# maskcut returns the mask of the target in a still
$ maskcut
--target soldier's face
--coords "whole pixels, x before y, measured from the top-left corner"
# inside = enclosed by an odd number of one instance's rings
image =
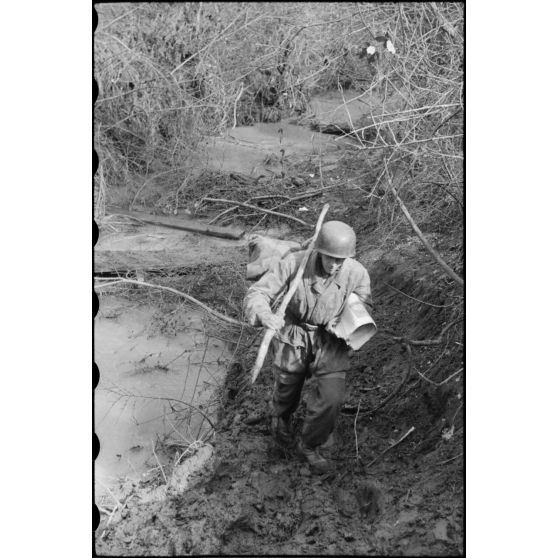
[[[330,256],[324,254],[320,254],[322,266],[327,275],[331,275],[337,272],[341,267],[345,258],[338,258]]]

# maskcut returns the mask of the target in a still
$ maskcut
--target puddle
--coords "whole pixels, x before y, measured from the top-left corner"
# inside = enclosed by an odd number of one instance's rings
[[[359,144],[352,139],[319,132],[297,124],[291,119],[285,119],[276,123],[259,123],[252,126],[241,126],[228,130],[225,137],[206,139],[203,156],[197,158],[196,167],[224,172],[234,172],[253,177],[279,175],[283,169],[281,162],[295,163],[309,157],[320,156],[324,165],[337,163],[343,150]],[[397,99],[383,100],[380,94],[373,90],[363,93],[347,90],[342,96],[338,90],[332,90],[311,99],[307,119],[312,118],[320,129],[331,126],[337,126],[345,129],[358,123],[372,123],[371,115],[379,115],[396,109]]]
[[[228,350],[226,341],[205,336],[202,315],[190,308],[177,306],[174,312],[164,313],[151,306],[113,296],[101,296],[100,311],[95,320],[95,359],[100,371],[100,381],[95,393],[95,431],[100,440],[100,453],[95,463],[95,478],[107,487],[125,478],[134,481],[142,480],[150,470],[159,467],[153,451],[154,447],[161,466],[171,473],[176,457],[187,450],[190,444],[200,445],[199,440],[211,435],[212,429],[209,423],[216,408],[212,398],[215,388],[222,383],[228,361]],[[187,405],[201,407],[205,416]],[[163,452],[163,444],[168,450]]]
[[[375,90],[362,93],[350,90],[344,91],[343,96],[336,90],[332,90],[310,99],[310,112],[320,126],[336,126],[347,128],[365,120],[372,123],[371,115],[378,116],[386,112],[397,110],[401,105],[401,99],[394,97],[388,98],[384,101],[381,95]]]
[[[287,121],[274,123],[260,123],[253,126],[236,127],[223,138],[210,138],[206,140],[205,153],[199,163],[200,167],[225,172],[235,172],[254,177],[281,174],[281,156],[291,164],[311,156],[322,156],[322,164],[332,163],[338,160],[342,149],[354,143],[349,139],[339,139],[338,137],[310,130]]]
[[[355,123],[370,114],[371,108],[368,99],[369,95],[363,95],[353,91],[344,91],[345,102],[339,91],[331,91],[315,97],[310,100],[310,110],[318,122],[324,126],[333,124],[345,127]]]

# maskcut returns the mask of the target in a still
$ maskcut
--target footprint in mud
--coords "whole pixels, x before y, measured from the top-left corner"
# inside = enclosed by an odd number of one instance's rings
[[[205,490],[207,494],[211,494],[229,488],[234,478],[238,475],[238,471],[234,464],[219,460],[214,463],[212,475],[208,482],[205,484]]]
[[[370,482],[363,482],[353,491],[339,487],[335,490],[334,499],[337,505],[339,512],[346,517],[352,517],[359,515],[373,521],[380,515],[383,507],[383,494],[377,486]]]
[[[291,494],[291,479],[286,475],[270,475],[261,471],[255,471],[250,475],[249,484],[257,491],[260,498],[271,498],[287,499]]]
[[[384,497],[382,492],[373,482],[368,481],[360,484],[356,491],[356,497],[361,515],[373,520],[379,516],[382,511],[384,503]]]
[[[336,490],[334,494],[334,499],[337,505],[339,513],[346,517],[352,517],[356,515],[359,509],[357,500],[352,492],[339,487]]]

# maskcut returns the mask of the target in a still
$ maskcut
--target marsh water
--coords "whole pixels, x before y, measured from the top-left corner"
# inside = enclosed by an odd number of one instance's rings
[[[103,296],[95,323],[95,359],[100,371],[100,381],[95,393],[95,431],[100,440],[100,453],[95,463],[95,478],[108,486],[123,478],[140,481],[151,469],[168,465],[178,452],[186,451],[188,446],[210,434],[211,427],[204,415],[210,417],[212,413],[211,396],[222,380],[226,363],[227,349],[224,341],[206,336],[202,317],[194,308],[179,304],[174,311],[163,313],[152,305],[128,300],[114,296]],[[169,456],[168,447],[174,448],[174,455]]]

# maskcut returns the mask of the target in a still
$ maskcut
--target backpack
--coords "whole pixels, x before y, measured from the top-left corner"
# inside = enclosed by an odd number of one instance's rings
[[[304,247],[298,242],[282,240],[256,235],[249,239],[248,248],[248,262],[246,270],[246,278],[251,281],[256,281],[262,277],[276,262],[282,259],[289,254],[300,250]]]

